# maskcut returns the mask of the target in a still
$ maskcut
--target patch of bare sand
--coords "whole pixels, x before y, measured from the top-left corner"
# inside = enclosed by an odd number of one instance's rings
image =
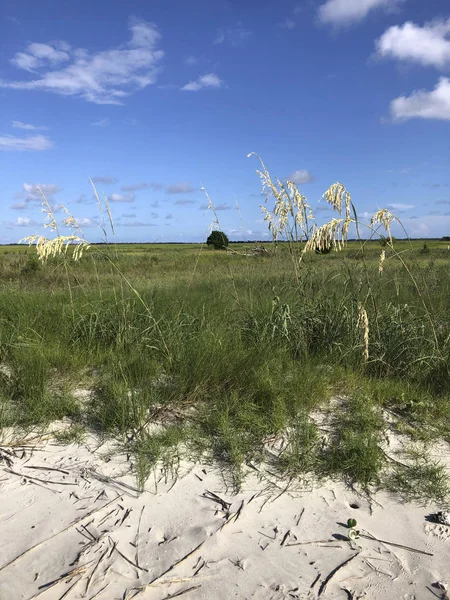
[[[428,522],[425,515],[440,509],[400,503],[394,496],[381,492],[370,502],[336,481],[316,488],[308,485],[289,488],[256,470],[247,476],[242,490],[234,496],[227,487],[220,471],[208,465],[183,463],[175,480],[157,468],[142,494],[138,493],[127,457],[117,453],[105,460],[111,453],[92,438],[82,445],[59,445],[50,439],[29,441],[21,448],[5,446],[0,467],[0,600],[71,600],[82,598],[105,600],[138,598],[156,600],[182,597],[187,599],[274,599],[403,599],[444,598],[445,592],[432,585],[438,582],[448,584],[450,557],[450,527]],[[349,517],[357,518],[359,529],[367,536],[356,541],[360,548],[348,545],[345,524]],[[373,540],[369,537],[410,547],[408,549]]]

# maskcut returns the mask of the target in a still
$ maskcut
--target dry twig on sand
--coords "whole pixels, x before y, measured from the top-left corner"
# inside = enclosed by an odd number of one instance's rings
[[[336,574],[339,571],[345,566],[348,564],[355,558],[359,555],[359,551],[353,555],[340,564],[334,569],[329,573],[322,583],[318,591],[318,596],[322,595],[326,590],[327,586],[330,581]]]

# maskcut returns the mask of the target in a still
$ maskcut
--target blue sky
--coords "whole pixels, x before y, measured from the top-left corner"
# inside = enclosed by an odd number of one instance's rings
[[[116,225],[116,241],[201,241],[207,234],[212,215],[205,213],[204,185],[216,207],[221,227],[233,239],[264,239],[267,233],[259,208],[261,200],[256,158],[247,159],[248,152],[259,152],[273,175],[294,180],[318,212],[319,223],[332,216],[319,199],[330,185],[339,180],[347,186],[362,217],[382,207],[391,207],[412,237],[438,237],[450,234],[450,4],[448,0],[176,0],[39,0],[3,0],[0,18],[0,170],[2,177],[0,243],[11,243],[42,230],[38,185],[55,208],[64,203],[83,226],[84,235],[91,241],[103,240],[89,177],[93,178],[100,193],[108,196]]]

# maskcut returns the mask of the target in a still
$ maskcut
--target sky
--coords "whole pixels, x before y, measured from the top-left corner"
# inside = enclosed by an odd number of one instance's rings
[[[81,0],[2,0],[0,11],[0,161],[1,192],[0,243],[15,243],[26,236],[42,233],[41,189],[60,220],[67,216],[59,208],[62,204],[75,216],[89,242],[105,241],[90,178],[101,196],[108,199],[114,219],[116,242],[196,242],[206,239],[212,218],[207,208],[206,189],[216,209],[220,227],[232,239],[263,240],[269,235],[260,208],[262,201],[257,159],[246,155],[257,152],[273,176],[294,181],[316,210],[319,225],[333,216],[321,196],[336,180],[347,186],[362,221],[381,207],[393,210],[410,237],[439,237],[450,234],[450,0]],[[392,233],[404,237],[398,225]]]

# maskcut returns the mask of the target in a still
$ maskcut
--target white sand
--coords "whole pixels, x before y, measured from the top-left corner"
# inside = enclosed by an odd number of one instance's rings
[[[16,451],[11,467],[0,461],[0,600],[38,599],[49,600],[84,598],[109,600],[135,597],[156,600],[180,597],[190,599],[323,599],[368,598],[418,600],[444,597],[444,593],[432,584],[450,580],[450,527],[428,522],[424,517],[440,508],[403,504],[388,494],[378,494],[370,507],[368,501],[335,481],[314,489],[282,490],[255,475],[247,477],[241,493],[234,495],[227,489],[221,473],[210,466],[183,464],[176,480],[165,481],[160,469],[149,480],[145,492],[140,495],[118,483],[135,486],[130,464],[122,454],[104,462],[105,446],[95,450],[94,444],[61,446],[50,440],[37,442],[33,450]],[[342,538],[348,531],[343,525],[349,517],[355,517],[363,533],[433,554],[429,556],[364,538],[358,539],[359,553]],[[351,557],[351,561],[338,570],[324,586],[325,579],[335,568]],[[231,505],[222,506],[219,500],[205,497],[209,490]],[[114,477],[115,482],[99,480],[98,474]],[[43,483],[30,477],[49,481]],[[351,509],[352,502],[360,508]]]

